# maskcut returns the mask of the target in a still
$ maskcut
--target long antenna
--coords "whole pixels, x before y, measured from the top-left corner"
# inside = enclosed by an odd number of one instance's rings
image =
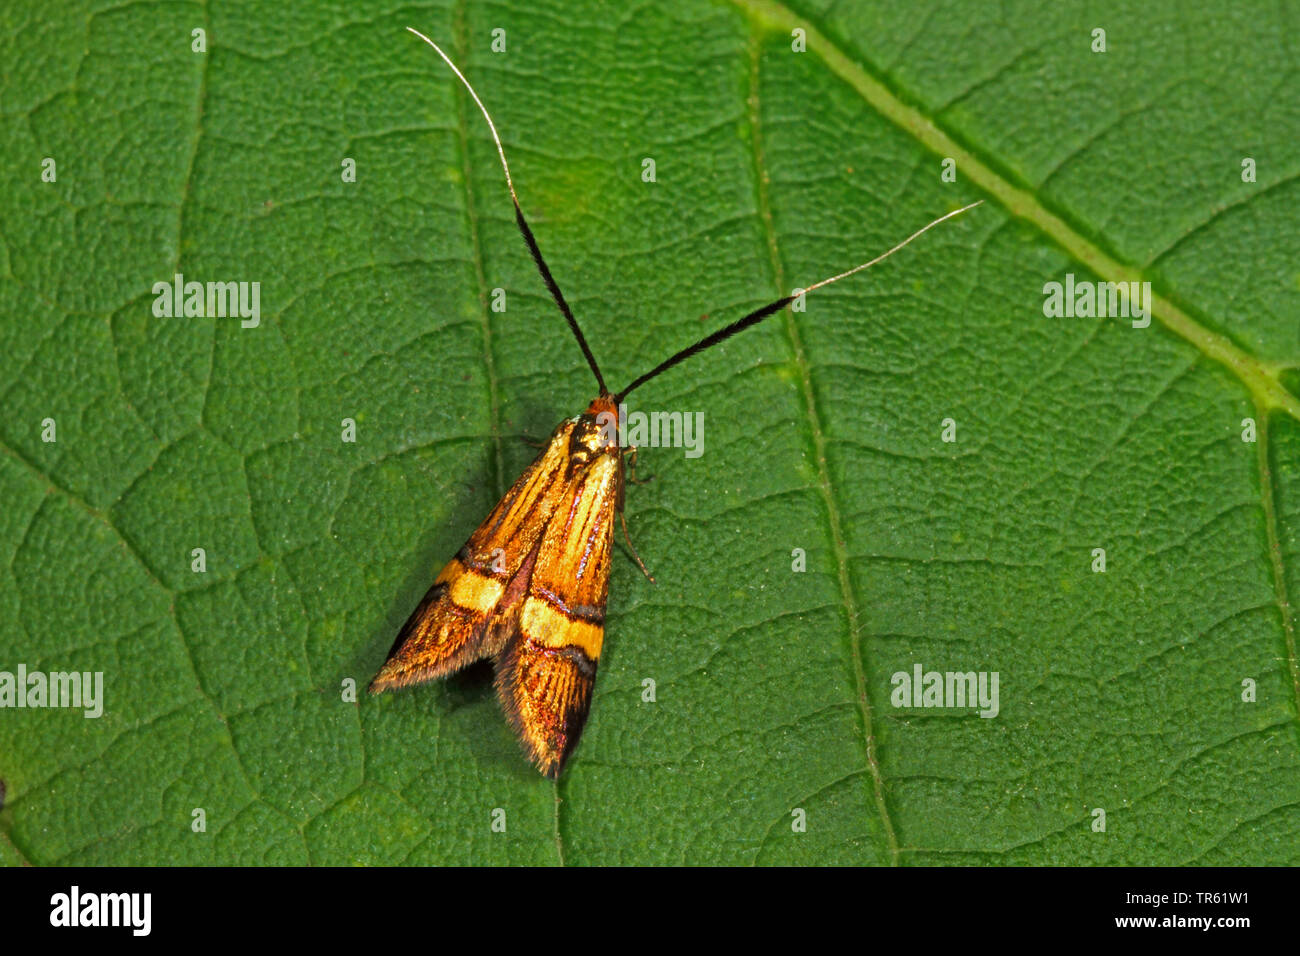
[[[435,42],[414,28],[406,27],[409,31],[433,48],[464,85],[484,116],[496,145],[514,206],[517,224],[541,276],[557,305],[567,321],[597,381],[601,395],[607,394],[607,388],[593,354],[573,314],[543,257],[534,235],[525,218],[515,190],[502,144],[493,120],[475,90],[460,70]]]
[[[613,398],[619,404],[634,389],[690,357],[758,323],[794,301],[795,296],[788,294],[752,312],[676,353],[648,372],[640,376]],[[979,200],[934,220],[885,252],[870,260],[838,274],[822,280],[802,290],[800,295],[804,295],[862,271],[884,260],[932,228],[981,204],[984,200]]]

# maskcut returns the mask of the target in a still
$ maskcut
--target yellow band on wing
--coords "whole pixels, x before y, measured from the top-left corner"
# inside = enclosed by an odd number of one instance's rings
[[[575,647],[581,650],[593,661],[598,660],[603,641],[603,625],[569,617],[542,599],[530,596],[525,600],[520,619],[521,630],[526,637],[543,646],[553,648]]]
[[[438,581],[443,582],[450,581],[449,589],[451,600],[460,608],[483,615],[490,613],[498,604],[504,592],[504,585],[499,581],[472,569],[466,569],[454,558],[439,576]],[[458,572],[448,573],[453,565],[459,565]]]

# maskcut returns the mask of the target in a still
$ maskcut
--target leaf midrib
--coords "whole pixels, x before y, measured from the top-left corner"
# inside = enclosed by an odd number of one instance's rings
[[[903,102],[880,80],[811,25],[774,0],[730,0],[761,28],[788,32],[796,27],[805,31],[809,51],[814,51],[830,70],[859,94],[868,105],[938,155],[955,159],[963,177],[998,200],[1008,213],[1029,223],[1101,278],[1114,282],[1144,281],[1142,270],[1121,263],[1068,224],[1062,216],[1047,209],[1034,193],[1016,186],[962,146],[928,116]],[[1164,326],[1211,359],[1226,366],[1247,388],[1258,405],[1269,410],[1280,409],[1300,422],[1300,399],[1280,382],[1281,367],[1250,354],[1227,337],[1206,327],[1169,299],[1157,293],[1152,295],[1152,313]]]

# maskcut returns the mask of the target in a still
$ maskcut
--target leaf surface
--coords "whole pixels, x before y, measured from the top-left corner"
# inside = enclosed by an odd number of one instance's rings
[[[669,2],[626,7],[548,0],[479,7],[87,4],[58,13],[24,2],[0,10],[0,223],[0,670],[103,671],[104,716],[89,721],[74,709],[0,711],[0,860],[11,863],[463,863],[1292,864],[1300,862],[1295,595],[1300,594],[1300,239],[1295,227],[1300,96],[1290,12],[1211,2],[1192,20],[1171,3],[881,5]],[[538,240],[615,388],[728,319],[879,253],[935,216],[980,197],[988,203],[890,258],[635,392],[631,409],[705,413],[703,456],[646,447],[628,503],[629,528],[658,585],[621,556],[613,572],[605,652],[584,742],[558,785],[537,776],[517,750],[482,668],[443,683],[347,703],[344,681],[364,687],[432,578],[536,452],[530,445],[593,397],[591,377],[518,239],[491,139],[468,98],[408,24],[447,44],[494,114]],[[1153,283],[1153,322],[1044,316],[1044,283],[1077,278]],[[892,706],[892,678],[923,670],[998,672],[999,713]],[[260,281],[261,320],[154,317],[154,282]],[[40,181],[42,158],[57,160],[57,182]]]

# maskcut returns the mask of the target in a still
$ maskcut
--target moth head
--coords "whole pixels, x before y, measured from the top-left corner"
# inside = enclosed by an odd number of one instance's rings
[[[603,453],[617,452],[619,445],[618,418],[618,407],[612,396],[603,394],[591,402],[586,411],[578,418],[570,440],[570,454],[582,459],[590,459]]]

